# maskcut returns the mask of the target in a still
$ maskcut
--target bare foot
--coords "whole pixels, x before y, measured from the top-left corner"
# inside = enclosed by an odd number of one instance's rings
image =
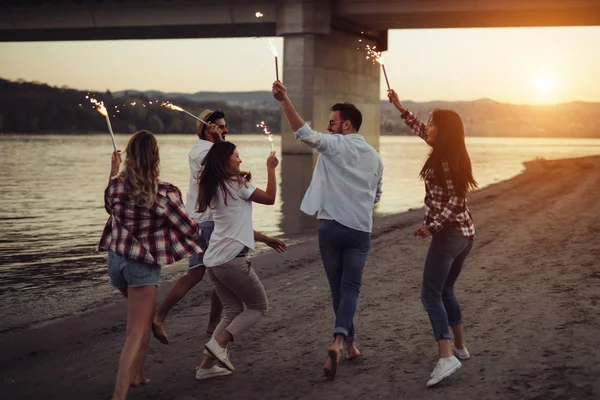
[[[353,342],[346,343],[346,358],[347,360],[351,360],[357,358],[361,354],[359,350],[356,346],[356,344],[353,340]]]
[[[149,384],[150,383],[150,379],[143,377],[134,377],[134,378],[131,383],[131,387],[136,387],[145,386]]]
[[[334,343],[330,347],[328,351],[328,358],[324,366],[324,376],[331,379],[335,378],[337,371],[338,366],[341,355],[341,348],[338,344]]]
[[[165,330],[164,326],[162,322],[155,319],[152,324],[152,332],[154,336],[159,342],[163,344],[167,344],[169,343],[167,334]]]

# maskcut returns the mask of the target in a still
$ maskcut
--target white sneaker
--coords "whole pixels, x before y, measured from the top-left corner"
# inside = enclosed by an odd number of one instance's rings
[[[431,375],[431,379],[427,383],[427,387],[431,387],[437,384],[448,377],[459,369],[462,365],[460,361],[454,356],[439,359],[434,370]]]
[[[227,369],[220,367],[217,365],[213,365],[211,368],[205,369],[196,366],[196,379],[201,380],[208,379],[221,376],[231,375],[233,372]]]
[[[453,344],[453,353],[459,360],[463,361],[467,360],[471,358],[470,354],[468,351],[466,346],[463,347],[463,349],[460,349],[456,348]]]
[[[228,352],[226,348],[222,348],[216,341],[213,337],[205,345],[205,349],[220,363],[226,368],[231,371],[234,371],[234,366],[229,360],[228,356]]]

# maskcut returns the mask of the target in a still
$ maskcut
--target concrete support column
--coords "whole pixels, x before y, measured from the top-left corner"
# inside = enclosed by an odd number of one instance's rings
[[[363,114],[363,123],[359,132],[374,148],[379,149],[380,124],[380,67],[365,59],[364,44],[376,45],[360,35],[360,29],[354,33],[331,27],[340,25],[338,20],[334,25],[331,19],[331,1],[285,0],[279,4],[277,34],[284,37],[283,72],[282,79],[288,90],[289,95],[301,116],[316,130],[326,133],[332,105],[341,102],[354,103]],[[317,222],[314,217],[303,214],[298,208],[310,182],[317,156],[316,152],[296,140],[284,116],[282,116],[282,174],[281,189],[283,204],[282,230],[287,236],[316,229]],[[359,39],[363,40],[361,48],[357,50]]]
[[[284,36],[283,81],[288,89],[290,97],[305,120],[310,121],[313,128],[322,132],[326,132],[331,106],[339,102],[349,102],[355,104],[363,114],[363,123],[360,132],[373,147],[379,149],[380,121],[380,101],[379,97],[380,79],[380,67],[365,59],[364,44],[376,45],[359,35],[339,31],[331,28],[330,1],[291,1],[283,3],[278,16],[278,35]],[[282,124],[283,129],[282,150],[284,154],[312,154],[311,150],[295,140],[285,119]],[[361,49],[357,50],[359,39],[363,39]]]

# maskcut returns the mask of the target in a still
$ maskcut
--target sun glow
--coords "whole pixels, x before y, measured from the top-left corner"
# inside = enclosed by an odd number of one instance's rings
[[[548,95],[552,93],[555,85],[554,79],[548,75],[539,73],[533,76],[532,79],[534,87],[536,91],[536,94],[541,95]]]

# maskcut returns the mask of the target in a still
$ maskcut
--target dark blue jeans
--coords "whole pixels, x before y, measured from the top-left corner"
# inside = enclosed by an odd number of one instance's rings
[[[426,258],[423,276],[421,299],[430,319],[436,340],[451,339],[450,327],[462,323],[462,315],[459,303],[454,293],[454,285],[461,271],[463,264],[473,245],[473,239],[466,238],[455,227],[448,227],[437,233],[433,234],[432,241]]]
[[[345,341],[350,342],[356,340],[356,335],[353,320],[357,305],[362,279],[363,269],[367,259],[367,255],[370,247],[370,233],[356,230],[346,227],[333,220],[319,220],[319,244],[322,261],[329,282],[335,318],[335,324],[334,335],[341,334],[345,336]]]
[[[197,239],[196,242],[200,247],[203,251],[207,250],[210,238],[214,229],[214,221],[206,221],[199,224],[200,234]],[[194,255],[190,257],[188,264],[189,269],[201,267],[205,267],[203,260],[204,252]]]

